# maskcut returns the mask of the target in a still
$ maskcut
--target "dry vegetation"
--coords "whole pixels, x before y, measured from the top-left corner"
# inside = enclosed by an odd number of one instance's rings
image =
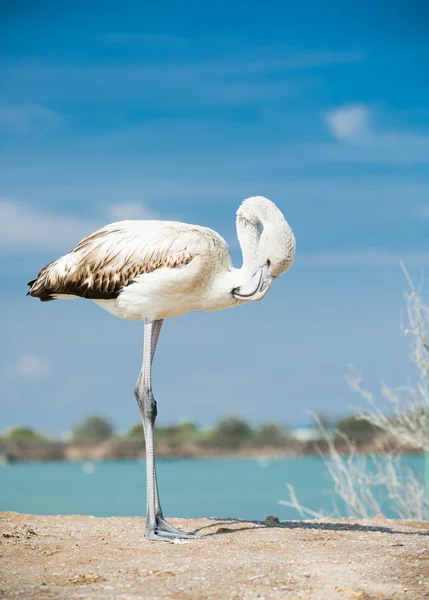
[[[429,462],[429,306],[415,288],[404,268],[410,288],[406,296],[407,324],[401,328],[410,339],[411,359],[417,370],[418,377],[415,387],[393,388],[383,383],[379,399],[362,386],[361,378],[354,375],[349,377],[349,386],[366,399],[368,406],[368,412],[357,414],[355,418],[366,432],[371,427],[378,432],[377,438],[380,444],[376,454],[364,454],[353,438],[344,430],[328,430],[320,420],[315,417],[323,442],[326,466],[337,495],[344,507],[342,511],[333,511],[361,518],[374,516],[382,512],[382,503],[376,491],[383,489],[396,516],[409,519],[427,519],[429,515],[429,463],[426,463],[426,483],[424,475],[404,466],[403,458],[404,450],[411,447],[426,454]],[[321,515],[301,505],[293,488],[288,485],[289,497],[280,503],[296,509],[301,516],[321,517]],[[338,436],[342,437],[347,449],[342,453],[338,447]]]

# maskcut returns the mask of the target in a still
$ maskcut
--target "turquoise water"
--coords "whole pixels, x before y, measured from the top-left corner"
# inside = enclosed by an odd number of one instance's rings
[[[322,460],[318,456],[264,461],[236,458],[196,459],[166,459],[157,461],[161,500],[165,515],[172,517],[237,517],[249,519],[263,519],[272,513],[282,519],[294,519],[299,517],[294,509],[278,505],[276,501],[287,498],[286,482],[292,484],[302,505],[332,514],[333,496],[332,486]],[[138,460],[127,460],[96,463],[16,463],[0,467],[0,509],[37,514],[76,514],[100,516],[132,516],[145,515],[145,463]],[[409,456],[406,463],[423,475],[424,456]],[[394,516],[387,503],[384,512],[389,516]]]

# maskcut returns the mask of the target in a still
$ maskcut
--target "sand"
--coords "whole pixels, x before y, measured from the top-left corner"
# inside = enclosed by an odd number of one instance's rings
[[[183,544],[147,541],[144,536],[144,520],[139,518],[102,518],[75,516],[41,516],[0,513],[0,598],[39,599],[63,598],[120,599],[172,598],[179,599],[293,599],[324,600],[429,599],[429,523],[389,520],[382,517],[370,521],[342,520],[328,520],[305,522],[292,521],[274,524],[227,520],[191,519],[169,519],[174,526],[190,531],[199,531],[202,537]]]

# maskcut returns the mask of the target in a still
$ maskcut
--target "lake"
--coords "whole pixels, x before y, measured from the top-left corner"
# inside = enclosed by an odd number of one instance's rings
[[[268,515],[277,515],[281,520],[300,518],[295,510],[276,503],[287,496],[286,483],[292,484],[302,505],[328,514],[332,513],[334,495],[332,485],[322,459],[318,457],[296,457],[278,459],[230,458],[188,459],[163,459],[157,461],[159,486],[164,515],[172,517],[238,517],[248,519],[262,520]],[[70,462],[50,462],[5,464],[0,467],[0,509],[35,514],[75,514],[101,516],[143,516],[145,512],[145,464],[140,459],[94,463]],[[420,455],[406,457],[407,464],[423,476],[424,458]],[[395,516],[386,501],[384,511],[387,516]]]

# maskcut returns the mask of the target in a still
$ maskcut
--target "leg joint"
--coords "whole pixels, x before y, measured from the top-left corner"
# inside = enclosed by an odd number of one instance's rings
[[[155,422],[157,415],[157,404],[155,400],[152,395],[150,393],[150,397],[145,399],[145,400],[143,404],[143,410],[142,412],[143,416],[150,420],[153,424]]]
[[[153,422],[155,421],[157,414],[157,404],[153,396],[152,392],[150,388],[146,388],[141,386],[139,381],[134,390],[135,397],[139,406],[142,417],[146,418]]]
[[[143,383],[140,377],[136,384],[134,390],[134,394],[139,406],[142,405],[147,397],[152,395],[151,388]]]

